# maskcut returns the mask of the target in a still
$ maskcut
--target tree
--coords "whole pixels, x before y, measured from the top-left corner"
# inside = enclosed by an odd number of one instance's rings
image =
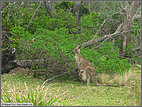
[[[128,5],[130,6],[126,8],[126,1],[124,4],[125,4],[125,8],[120,5],[122,9],[122,11],[126,12],[125,13],[124,17],[124,21],[118,26],[114,33],[102,36],[98,38],[97,39],[95,35],[94,38],[82,44],[83,47],[87,47],[91,46],[100,42],[102,42],[102,44],[94,48],[95,50],[95,48],[99,48],[101,46],[108,40],[109,40],[115,36],[117,36],[121,35],[121,40],[122,38],[121,42],[120,53],[121,55],[125,55],[123,54],[125,53],[123,48],[125,45],[126,47],[128,43],[128,39],[130,35],[129,36],[130,27],[133,23],[134,20],[141,17],[140,16],[137,12],[136,14],[136,12],[140,5],[140,2],[133,1],[131,4],[127,4]],[[100,27],[101,28],[103,24],[104,24],[106,20],[104,20],[104,21]],[[100,30],[100,28],[96,34],[97,36],[97,34]]]
[[[52,12],[54,8],[54,1],[47,1],[49,2],[44,1],[45,6],[47,11],[51,18],[53,18],[53,16]]]
[[[76,18],[78,25],[79,27],[80,25],[81,13],[81,8],[82,2],[81,1],[77,1],[75,5],[73,5],[73,13]]]

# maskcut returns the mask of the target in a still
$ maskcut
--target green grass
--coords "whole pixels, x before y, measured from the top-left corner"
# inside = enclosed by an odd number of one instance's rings
[[[134,89],[138,89],[133,86],[113,87],[97,87],[93,85],[93,83],[90,84],[92,85],[88,87],[86,86],[82,86],[80,82],[72,82],[68,80],[60,82],[59,80],[55,80],[49,83],[46,83],[44,88],[48,88],[48,94],[54,96],[58,96],[59,98],[58,102],[61,102],[61,105],[66,106],[123,106],[134,105],[138,105],[138,103],[136,103],[136,95]],[[15,90],[15,92],[24,93],[24,91],[27,87],[29,90],[33,90],[38,88],[36,87],[42,87],[42,85],[44,81],[43,80],[34,78],[30,76],[22,75],[15,74],[15,75],[8,74],[4,74],[3,76],[2,74],[2,82],[1,86],[2,92],[6,93],[7,94],[11,92],[11,90]],[[139,73],[135,72],[135,74],[140,76],[140,71]],[[2,93],[2,98],[5,97]],[[130,95],[127,93],[131,93]],[[26,87],[25,88],[25,83],[26,85]],[[136,70],[139,71],[141,70]]]
[[[125,102],[123,100],[127,97],[124,96],[126,96],[125,91],[126,93],[126,88],[117,88],[101,87],[96,87],[92,85],[89,87],[85,86],[81,86],[78,82],[78,84],[70,83],[63,83],[62,86],[59,86],[60,83],[53,83],[55,84],[51,87],[55,87],[50,91],[54,92],[53,91],[61,96],[62,96],[62,100],[64,101],[64,105],[69,106],[90,106],[97,105],[95,106],[103,105],[125,105]],[[117,99],[121,99],[122,101],[117,101]]]

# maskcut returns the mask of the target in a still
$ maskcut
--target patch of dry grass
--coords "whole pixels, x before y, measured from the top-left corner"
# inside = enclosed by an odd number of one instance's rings
[[[98,82],[104,84],[114,84],[118,86],[125,86],[129,88],[127,92],[128,99],[129,98],[131,98],[135,101],[131,102],[127,102],[128,105],[141,105],[141,71],[139,69],[135,68],[136,69],[131,70],[133,69],[128,70],[130,71],[123,74],[123,75],[119,74],[115,74],[111,75],[102,73],[104,74],[98,74],[97,77]]]
[[[131,76],[129,89],[128,92],[127,96],[128,94],[128,98],[131,98],[135,101],[133,102],[128,102],[128,105],[139,105],[140,107],[141,103],[141,71],[135,67],[134,72],[129,76]]]
[[[131,82],[129,81],[132,79],[137,77],[135,76],[135,74],[136,76],[135,71],[130,70],[130,71],[123,74],[124,75],[120,74],[115,74],[111,75],[103,73],[102,74],[98,74],[97,77],[98,82],[104,84],[115,84],[119,86],[129,86]]]
[[[101,83],[105,84],[110,82],[111,80],[111,76],[107,74],[101,73],[103,74],[98,74],[97,79],[99,83]]]

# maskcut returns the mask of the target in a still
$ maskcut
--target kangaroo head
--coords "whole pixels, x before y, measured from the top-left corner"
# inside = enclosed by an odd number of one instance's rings
[[[77,45],[77,47],[71,52],[76,53],[80,53],[80,50],[81,46]]]

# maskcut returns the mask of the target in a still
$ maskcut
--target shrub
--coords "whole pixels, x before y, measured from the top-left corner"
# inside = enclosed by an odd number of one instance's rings
[[[55,8],[58,13],[58,10],[62,9],[66,11],[68,10],[72,12],[73,14],[73,2],[58,2],[57,4],[56,2]],[[82,4],[82,8],[81,12],[82,10],[81,14],[83,15],[84,14],[88,14],[89,12],[88,7]],[[74,5],[75,5],[75,4],[74,3]]]
[[[75,68],[75,60],[73,52],[72,54],[73,49],[77,46],[77,44],[83,41],[84,37],[84,35],[78,35],[80,34],[73,35],[69,35],[68,33],[68,29],[66,28],[59,28],[61,29],[56,29],[53,31],[52,31],[45,29],[37,29],[37,30],[34,35],[30,34],[29,33],[30,36],[29,37],[27,32],[27,34],[24,33],[25,36],[22,36],[21,41],[23,41],[19,43],[19,53],[21,53],[19,57],[21,59],[45,59],[48,66],[47,67],[55,65],[54,68],[60,68],[59,72],[62,68],[62,70],[65,71],[71,70],[71,68]],[[96,68],[96,72],[118,73],[122,73],[128,70],[130,66],[127,59],[120,59],[118,56],[118,50],[115,48],[114,48],[112,43],[110,42],[106,43],[104,45],[98,49],[94,50],[90,50],[90,48],[81,48],[81,55],[85,58],[89,60],[94,66]]]
[[[97,13],[93,12],[89,15],[83,15],[81,18],[81,22],[82,32],[89,36],[90,36],[96,33],[96,32],[99,28],[98,24],[99,25],[103,22],[103,18]],[[96,36],[98,36],[97,34]]]
[[[16,92],[18,91],[14,90],[15,88],[13,85],[12,90],[11,88],[9,92],[7,92],[2,90],[2,103],[33,103],[34,106],[55,106],[60,105],[59,101],[59,97],[54,96],[56,97],[50,95],[48,91],[48,88],[43,87],[45,86],[40,87],[39,85],[36,89],[31,89],[31,90],[26,87],[26,84],[25,87],[25,91],[23,92]]]
[[[127,59],[120,59],[118,56],[118,50],[114,48],[112,44],[109,42],[107,43],[105,43],[104,46],[103,46],[98,49],[94,50],[90,50],[89,48],[85,49],[82,49],[81,52],[82,56],[87,59],[91,62],[92,62],[92,63],[96,69],[96,72],[105,73],[103,72],[110,73],[121,73],[125,72],[129,70],[130,64],[129,64]]]
[[[70,71],[70,70],[74,71],[75,65],[75,61],[74,54],[72,54],[72,50],[78,45],[76,44],[83,43],[91,39],[95,36],[94,35],[99,28],[94,26],[99,23],[99,24],[103,22],[103,18],[97,13],[93,12],[89,15],[84,15],[81,19],[82,23],[81,21],[82,33],[80,34],[73,34],[75,35],[68,33],[73,31],[75,32],[77,31],[76,26],[76,20],[73,16],[71,12],[69,13],[65,12],[63,9],[59,9],[57,13],[57,14],[54,15],[54,18],[49,18],[51,17],[43,15],[40,17],[35,17],[32,23],[31,24],[32,26],[29,31],[26,31],[23,27],[17,26],[17,25],[11,28],[11,31],[19,36],[19,40],[18,42],[16,38],[11,37],[13,40],[12,46],[18,48],[18,52],[17,50],[19,60],[20,59],[44,59],[46,64],[46,68],[49,70],[54,71],[58,71],[60,74],[60,71]],[[81,48],[81,55],[85,58],[89,60],[94,66],[97,72],[118,73],[122,73],[128,71],[130,64],[129,64],[127,59],[121,59],[118,57],[119,51],[118,46],[114,47],[116,46],[110,42],[106,42],[103,46],[98,49],[92,50],[89,49],[91,48]],[[93,34],[89,34],[92,29],[94,29],[92,33]],[[96,37],[96,38],[100,36],[100,34],[99,33]]]
[[[57,3],[56,3],[55,7],[56,11],[57,11],[61,9],[65,10],[68,9],[73,8],[73,3],[71,2],[59,2]]]
[[[60,9],[54,16],[53,18],[50,18],[50,16],[44,15],[37,17],[34,18],[32,22],[33,23],[30,23],[28,30],[30,33],[34,34],[37,30],[38,29],[45,29],[53,31],[56,29],[58,29],[64,27],[70,30],[69,31],[69,32],[73,32],[77,31],[75,29],[77,25],[75,17],[72,16],[74,15],[70,12],[66,12],[62,9]]]

